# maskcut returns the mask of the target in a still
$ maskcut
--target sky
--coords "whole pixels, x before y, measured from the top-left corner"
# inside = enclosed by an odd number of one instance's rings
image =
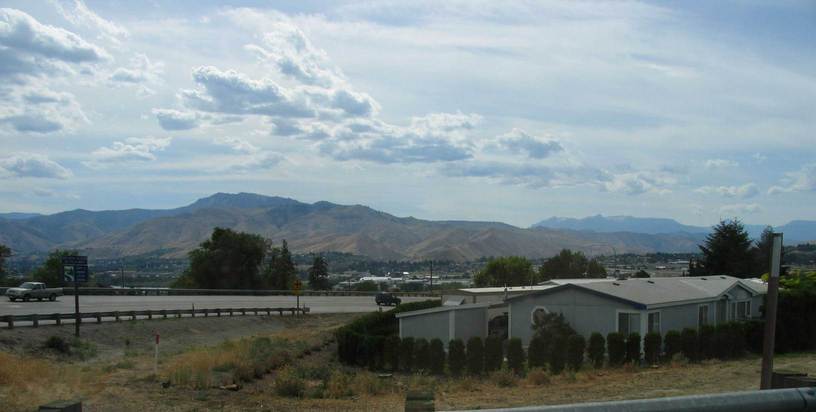
[[[748,223],[780,225],[794,219],[816,219],[816,5],[811,1],[566,2],[432,1],[141,1],[0,1],[0,212],[53,212],[76,209],[176,208],[216,192],[247,192],[345,204],[362,204],[397,215],[431,219],[490,220],[526,226],[551,216],[578,217],[599,214],[673,218],[687,224],[708,225],[734,216]]]

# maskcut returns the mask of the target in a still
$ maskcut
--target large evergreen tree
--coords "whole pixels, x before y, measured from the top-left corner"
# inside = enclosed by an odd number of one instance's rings
[[[289,290],[297,274],[297,272],[290,252],[286,240],[283,240],[280,248],[276,247],[272,249],[267,267],[265,273],[266,282],[268,287],[278,290]]]
[[[765,227],[760,237],[756,242],[756,246],[753,250],[754,258],[754,267],[752,273],[755,276],[760,276],[765,273],[768,273],[771,265],[771,257],[773,245],[773,228],[769,226]]]
[[[474,281],[475,286],[480,287],[487,287],[518,286],[529,285],[537,281],[538,277],[532,266],[532,264],[527,258],[516,256],[510,256],[491,259],[483,270],[476,274]]]
[[[11,252],[10,248],[3,244],[0,244],[0,277],[1,277],[5,275],[5,262],[7,258],[11,256]]]
[[[69,286],[64,282],[63,275],[63,271],[62,256],[77,255],[79,252],[72,250],[53,250],[49,255],[45,262],[33,272],[31,277],[35,281],[46,283],[47,287],[58,287]]]
[[[539,269],[540,273],[542,279],[567,278],[602,278],[606,276],[606,271],[602,264],[595,259],[589,259],[580,251],[573,252],[568,249],[563,249],[559,254],[548,259]]]
[[[259,274],[266,250],[266,241],[260,236],[248,233],[236,232],[230,229],[220,228],[214,228],[211,238],[201,243],[199,247],[189,253],[190,266],[186,273],[177,281],[176,285],[200,288],[215,289],[253,289],[262,287],[262,280]]]
[[[309,277],[309,288],[313,290],[324,290],[329,289],[328,270],[328,266],[325,259],[320,256],[316,256],[313,261],[313,263],[308,273]]]
[[[755,256],[752,252],[752,242],[742,223],[737,219],[723,220],[713,228],[713,232],[706,237],[705,244],[698,246],[703,254],[701,271],[706,275],[728,275],[742,278],[752,276],[755,265]]]

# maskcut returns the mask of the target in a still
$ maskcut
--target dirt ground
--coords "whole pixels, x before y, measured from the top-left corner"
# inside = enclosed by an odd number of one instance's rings
[[[0,402],[6,411],[9,405],[19,405],[19,399],[1,399],[21,393],[37,402],[31,407],[15,406],[9,410],[36,410],[36,405],[57,399],[81,397],[85,411],[392,411],[403,410],[406,389],[428,389],[435,392],[437,410],[478,409],[672,396],[757,389],[759,382],[760,358],[754,357],[729,362],[711,361],[693,365],[677,362],[655,368],[587,369],[577,372],[545,377],[536,382],[527,377],[502,382],[495,376],[476,378],[450,378],[400,374],[379,376],[370,372],[341,366],[336,359],[336,346],[332,344],[291,360],[291,369],[321,371],[349,377],[348,386],[353,389],[344,395],[333,395],[331,389],[312,391],[326,381],[316,377],[304,378],[306,390],[303,398],[283,397],[276,392],[276,382],[283,372],[276,370],[233,391],[216,388],[198,389],[162,384],[168,367],[193,351],[220,345],[225,341],[251,336],[262,336],[301,342],[325,341],[333,330],[356,315],[311,315],[301,319],[273,317],[247,317],[124,322],[119,324],[85,325],[82,337],[97,349],[95,356],[89,359],[64,358],[51,354],[25,375],[23,383],[16,382],[15,393],[3,391],[3,372],[0,364]],[[23,364],[46,354],[40,346],[51,335],[71,337],[72,326],[0,330],[0,354]],[[816,353],[780,355],[776,359],[776,369],[791,369],[816,375]],[[158,380],[153,374],[151,337],[154,329],[162,335],[162,353]]]

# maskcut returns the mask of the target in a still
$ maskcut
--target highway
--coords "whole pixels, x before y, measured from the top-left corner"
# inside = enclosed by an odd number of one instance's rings
[[[80,312],[94,312],[148,310],[199,309],[262,307],[295,307],[295,296],[114,296],[80,295]],[[300,296],[300,305],[310,307],[311,313],[346,313],[376,311],[377,307],[373,296]],[[74,313],[74,296],[61,296],[54,302],[47,301],[11,302],[5,297],[0,298],[0,316],[7,315]],[[403,303],[430,299],[427,297],[401,297]]]

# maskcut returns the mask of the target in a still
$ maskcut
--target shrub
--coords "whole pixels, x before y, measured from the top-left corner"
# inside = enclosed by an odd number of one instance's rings
[[[70,354],[71,350],[70,344],[66,340],[61,337],[57,336],[51,336],[47,338],[43,345],[45,348],[53,350],[61,354]]]
[[[549,353],[549,363],[551,374],[560,374],[564,369],[566,360],[567,344],[568,337],[563,335],[554,337]]]
[[[517,378],[511,371],[507,370],[499,370],[493,372],[490,376],[490,378],[497,386],[502,387],[511,387],[516,386],[517,382]]]
[[[489,336],[485,339],[484,356],[484,368],[486,372],[498,370],[501,368],[503,361],[504,353],[503,355],[502,340],[496,336]]]
[[[764,330],[764,321],[748,321],[743,324],[743,331],[746,341],[746,349],[753,353],[762,353],[763,348]]]
[[[414,345],[414,371],[425,371],[429,369],[429,346],[428,341],[424,338],[420,338],[415,340]]]
[[[611,366],[619,366],[624,363],[626,352],[626,346],[624,336],[618,332],[612,332],[607,335],[607,341],[606,341],[610,367]]]
[[[482,340],[480,337],[471,337],[467,343],[467,350],[466,354],[467,362],[467,370],[470,375],[479,375],[483,372],[484,356],[484,350]]]
[[[729,323],[718,325],[715,330],[713,339],[714,355],[720,359],[728,359],[737,358],[743,356],[746,350],[746,340],[745,325],[735,322],[729,322]]]
[[[548,361],[547,344],[546,340],[540,336],[534,336],[531,340],[528,347],[528,360],[529,368],[542,368],[546,367]]]
[[[390,335],[386,340],[383,348],[384,352],[385,362],[391,371],[396,371],[399,369],[400,349],[401,342],[400,338],[396,335]]]
[[[692,328],[686,328],[682,330],[680,337],[681,350],[684,357],[686,357],[689,362],[695,362],[699,360],[699,349],[698,334],[696,330]]]
[[[704,325],[699,328],[698,335],[698,352],[701,359],[713,359],[716,355],[716,349],[714,340],[715,328],[710,325]]]
[[[465,348],[461,339],[454,339],[449,342],[448,350],[449,368],[452,376],[460,376],[464,370],[466,362]]]
[[[662,345],[662,338],[659,332],[651,332],[646,334],[644,338],[644,356],[647,362],[652,365],[659,363],[660,354]]]
[[[511,338],[508,343],[507,354],[508,366],[515,374],[522,374],[524,370],[525,356],[521,340],[518,338]]]
[[[305,383],[291,368],[287,367],[280,370],[275,378],[274,387],[275,391],[279,396],[294,397],[302,397],[305,389]]]
[[[406,372],[410,372],[413,370],[414,350],[414,337],[405,337],[401,339],[400,348],[399,360],[401,365],[401,369]]]
[[[350,376],[336,369],[331,375],[326,386],[326,395],[331,398],[342,398],[354,395],[351,385],[352,381]]]
[[[550,380],[549,375],[545,369],[541,368],[534,368],[529,371],[527,375],[527,379],[529,383],[539,386],[542,385],[549,384]]]
[[[570,368],[571,369],[576,371],[580,369],[583,363],[586,344],[585,338],[582,335],[576,334],[569,337],[567,343],[567,362]]]
[[[375,374],[363,372],[364,373],[358,373],[354,376],[351,384],[352,390],[355,394],[359,394],[378,395],[383,393],[388,389],[387,386],[386,381],[379,378]]]
[[[641,339],[640,334],[636,332],[631,332],[627,338],[626,343],[626,362],[634,363],[639,364],[641,357]]]
[[[675,355],[681,352],[682,347],[681,334],[675,330],[672,330],[667,332],[664,338],[664,350],[665,356],[667,360],[671,360]]]
[[[440,375],[444,373],[445,361],[445,356],[444,347],[442,342],[439,338],[435,338],[430,341],[429,348],[429,368],[431,372],[435,374]]]
[[[587,349],[588,356],[593,365],[597,369],[603,367],[605,351],[605,345],[606,343],[603,335],[597,332],[593,332],[590,337],[589,342]]]

